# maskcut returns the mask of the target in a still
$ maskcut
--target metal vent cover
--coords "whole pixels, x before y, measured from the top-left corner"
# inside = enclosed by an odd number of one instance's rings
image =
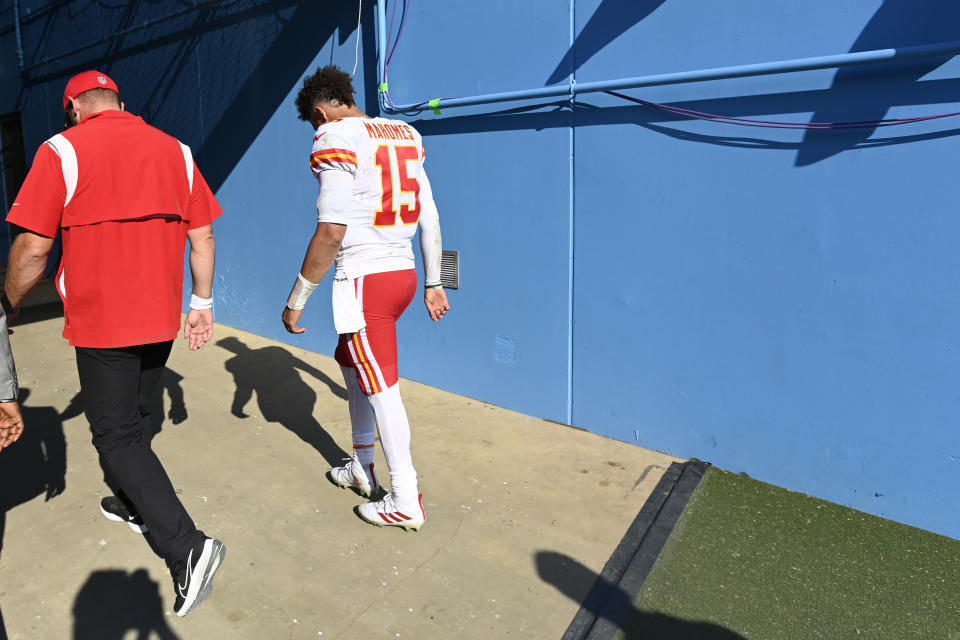
[[[446,289],[459,289],[459,260],[458,251],[452,250],[443,250],[441,258],[441,284]]]

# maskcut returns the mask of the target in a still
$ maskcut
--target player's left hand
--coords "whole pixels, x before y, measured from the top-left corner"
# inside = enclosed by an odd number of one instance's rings
[[[187,315],[184,327],[184,337],[189,341],[189,350],[197,350],[211,339],[213,331],[213,314],[211,309],[207,309],[201,310],[191,309]]]
[[[287,331],[294,334],[300,334],[305,332],[306,328],[297,326],[302,316],[303,311],[290,309],[289,307],[285,307],[282,316],[282,321]]]
[[[450,308],[445,291],[441,286],[434,288],[425,288],[424,302],[429,315],[434,322],[438,321],[442,318]]]

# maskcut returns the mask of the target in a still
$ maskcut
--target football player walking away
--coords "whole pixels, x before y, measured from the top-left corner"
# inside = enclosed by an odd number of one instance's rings
[[[406,122],[366,116],[355,104],[350,75],[329,65],[306,78],[296,100],[300,118],[309,122],[315,130],[310,165],[319,182],[318,223],[282,316],[287,331],[297,334],[306,330],[299,326],[305,303],[334,260],[333,313],[339,340],[335,355],[345,378],[352,429],[353,453],[344,466],[332,468],[327,475],[333,483],[371,498],[378,485],[373,462],[376,429],[379,433],[390,476],[390,491],[381,499],[360,505],[357,512],[366,521],[376,525],[418,530],[426,520],[410,450],[410,428],[399,388],[395,323],[416,294],[417,277],[411,240],[419,228],[425,275],[424,302],[431,319],[438,322],[450,308],[440,281],[442,244],[438,213],[424,168],[424,153],[421,135]]]

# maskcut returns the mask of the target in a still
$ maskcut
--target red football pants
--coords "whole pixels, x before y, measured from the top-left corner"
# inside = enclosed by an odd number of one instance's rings
[[[367,326],[358,332],[350,334],[341,334],[334,358],[341,366],[350,367],[355,370],[360,387],[366,395],[377,394],[394,385],[398,379],[396,331],[396,322],[412,300],[417,288],[417,275],[414,269],[369,274],[354,280],[355,292]]]

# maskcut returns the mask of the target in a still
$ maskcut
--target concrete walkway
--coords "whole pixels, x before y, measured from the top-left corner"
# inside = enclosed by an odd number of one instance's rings
[[[673,457],[522,415],[406,380],[400,382],[413,429],[414,454],[428,520],[419,533],[372,527],[352,512],[363,499],[328,483],[323,474],[351,445],[344,386],[336,363],[330,358],[217,325],[213,342],[193,354],[178,340],[171,357],[155,415],[160,430],[153,444],[199,528],[225,541],[228,553],[210,598],[183,620],[172,614],[173,585],[163,563],[137,533],[100,515],[99,502],[105,491],[86,422],[77,403],[78,384],[73,351],[60,336],[62,321],[51,305],[24,311],[24,324],[15,324],[12,340],[23,390],[27,431],[20,442],[0,454],[0,639],[4,628],[11,640],[160,638],[199,639],[560,638],[592,584],[553,562],[567,557],[598,574]],[[386,477],[386,465],[378,451],[377,467]]]

